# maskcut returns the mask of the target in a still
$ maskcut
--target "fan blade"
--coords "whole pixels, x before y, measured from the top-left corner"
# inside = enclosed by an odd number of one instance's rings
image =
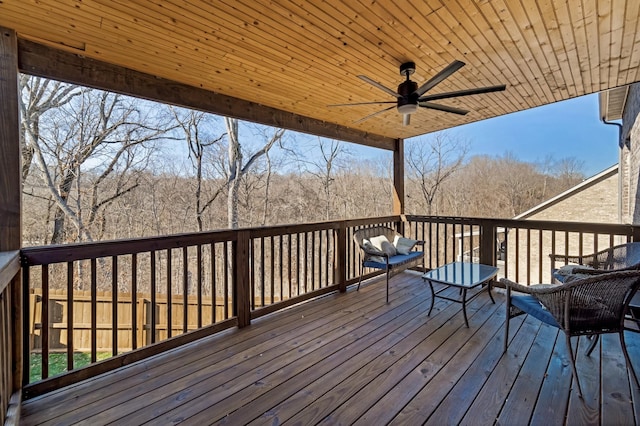
[[[397,98],[402,98],[399,94],[392,90],[373,80],[366,76],[362,75],[358,75],[358,78],[376,87]]]
[[[420,97],[426,92],[434,87],[442,81],[458,70],[466,64],[466,63],[456,60],[445,68],[421,86],[413,93]]]
[[[369,115],[362,118],[354,122],[354,124],[362,122],[377,115],[389,110],[395,108],[395,106],[391,106],[382,110]]]
[[[327,105],[327,107],[333,107],[352,106],[362,105],[379,104],[390,104],[392,103],[396,105],[397,101],[381,101],[379,102],[369,102],[351,103],[337,104]]]
[[[423,96],[417,100],[421,102],[424,101],[428,101],[451,98],[455,97],[464,96],[487,93],[500,91],[504,91],[506,89],[506,85],[495,85],[497,86],[492,86],[480,88],[469,89],[457,91]]]
[[[403,117],[403,126],[408,126],[410,123],[410,114],[404,114]]]
[[[466,115],[469,111],[457,108],[429,102],[420,102],[418,105],[421,107],[438,110],[457,114],[462,115]]]

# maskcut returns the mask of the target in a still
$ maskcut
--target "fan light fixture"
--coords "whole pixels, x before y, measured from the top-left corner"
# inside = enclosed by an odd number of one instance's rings
[[[408,104],[401,105],[397,107],[397,111],[402,114],[412,114],[418,111],[418,104],[406,103]]]

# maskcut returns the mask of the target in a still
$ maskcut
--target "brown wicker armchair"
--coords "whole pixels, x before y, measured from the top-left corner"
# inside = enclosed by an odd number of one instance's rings
[[[630,301],[640,285],[640,271],[622,271],[602,274],[586,278],[569,280],[563,284],[552,285],[548,284],[524,286],[503,278],[499,281],[505,285],[507,293],[504,353],[508,346],[509,320],[514,317],[526,313],[554,327],[561,329],[565,334],[573,375],[576,381],[579,396],[583,397],[575,365],[575,358],[570,341],[571,336],[596,336],[607,333],[619,333],[622,348],[628,367],[633,374],[636,386],[640,387],[628,354],[624,336],[625,324],[625,315]],[[588,357],[595,345],[590,345],[587,352]]]
[[[353,238],[354,242],[360,247],[362,255],[362,260],[360,270],[360,275],[357,289],[359,290],[362,279],[363,271],[365,267],[383,270],[386,272],[386,302],[389,303],[389,277],[391,272],[402,270],[414,265],[424,265],[424,253],[421,251],[411,251],[406,254],[398,254],[390,256],[386,253],[368,245],[365,241],[378,236],[385,236],[389,242],[393,242],[398,237],[404,238],[401,234],[390,228],[385,226],[373,226],[375,227],[363,228],[358,230],[354,233]],[[416,246],[424,245],[424,241],[418,240],[414,242]]]
[[[560,282],[564,281],[563,277],[559,275],[555,265],[558,262],[578,265],[574,271],[581,274],[596,274],[605,271],[612,271],[633,270],[640,269],[640,242],[632,242],[611,247],[592,254],[577,256],[570,256],[562,254],[550,254],[552,269],[552,276]],[[584,265],[584,269],[579,267]]]

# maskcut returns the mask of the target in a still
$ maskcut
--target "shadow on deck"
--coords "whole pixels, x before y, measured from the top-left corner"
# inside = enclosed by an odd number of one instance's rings
[[[437,299],[432,317],[427,317],[431,294],[418,274],[406,272],[391,279],[390,305],[384,304],[384,279],[374,279],[357,293],[353,287],[345,294],[333,294],[254,321],[250,327],[230,330],[78,384],[23,402],[22,415],[23,424],[117,423],[131,425],[147,422],[166,424],[184,421],[188,424],[385,424],[563,424],[637,424],[639,391],[632,388],[617,336],[605,336],[590,358],[584,357],[585,338],[579,342],[577,363],[586,399],[580,400],[573,389],[569,363],[563,335],[536,320],[525,316],[512,320],[510,350],[503,356],[504,295],[495,289],[496,305],[484,293],[468,305],[470,327],[466,329],[459,304]],[[640,334],[629,333],[627,340],[630,353],[640,372]]]

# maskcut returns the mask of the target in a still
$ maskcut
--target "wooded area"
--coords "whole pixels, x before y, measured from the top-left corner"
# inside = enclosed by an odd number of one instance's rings
[[[354,145],[275,129],[59,82],[23,75],[20,81],[21,90],[24,230],[24,246],[151,236],[216,229],[295,223],[387,215],[392,211],[392,170],[390,154],[384,150],[375,158],[362,160]],[[467,157],[468,148],[472,143],[445,132],[406,141],[406,213],[509,218],[572,186],[584,178],[575,158],[547,159],[539,165],[519,161],[515,152],[496,157]]]

